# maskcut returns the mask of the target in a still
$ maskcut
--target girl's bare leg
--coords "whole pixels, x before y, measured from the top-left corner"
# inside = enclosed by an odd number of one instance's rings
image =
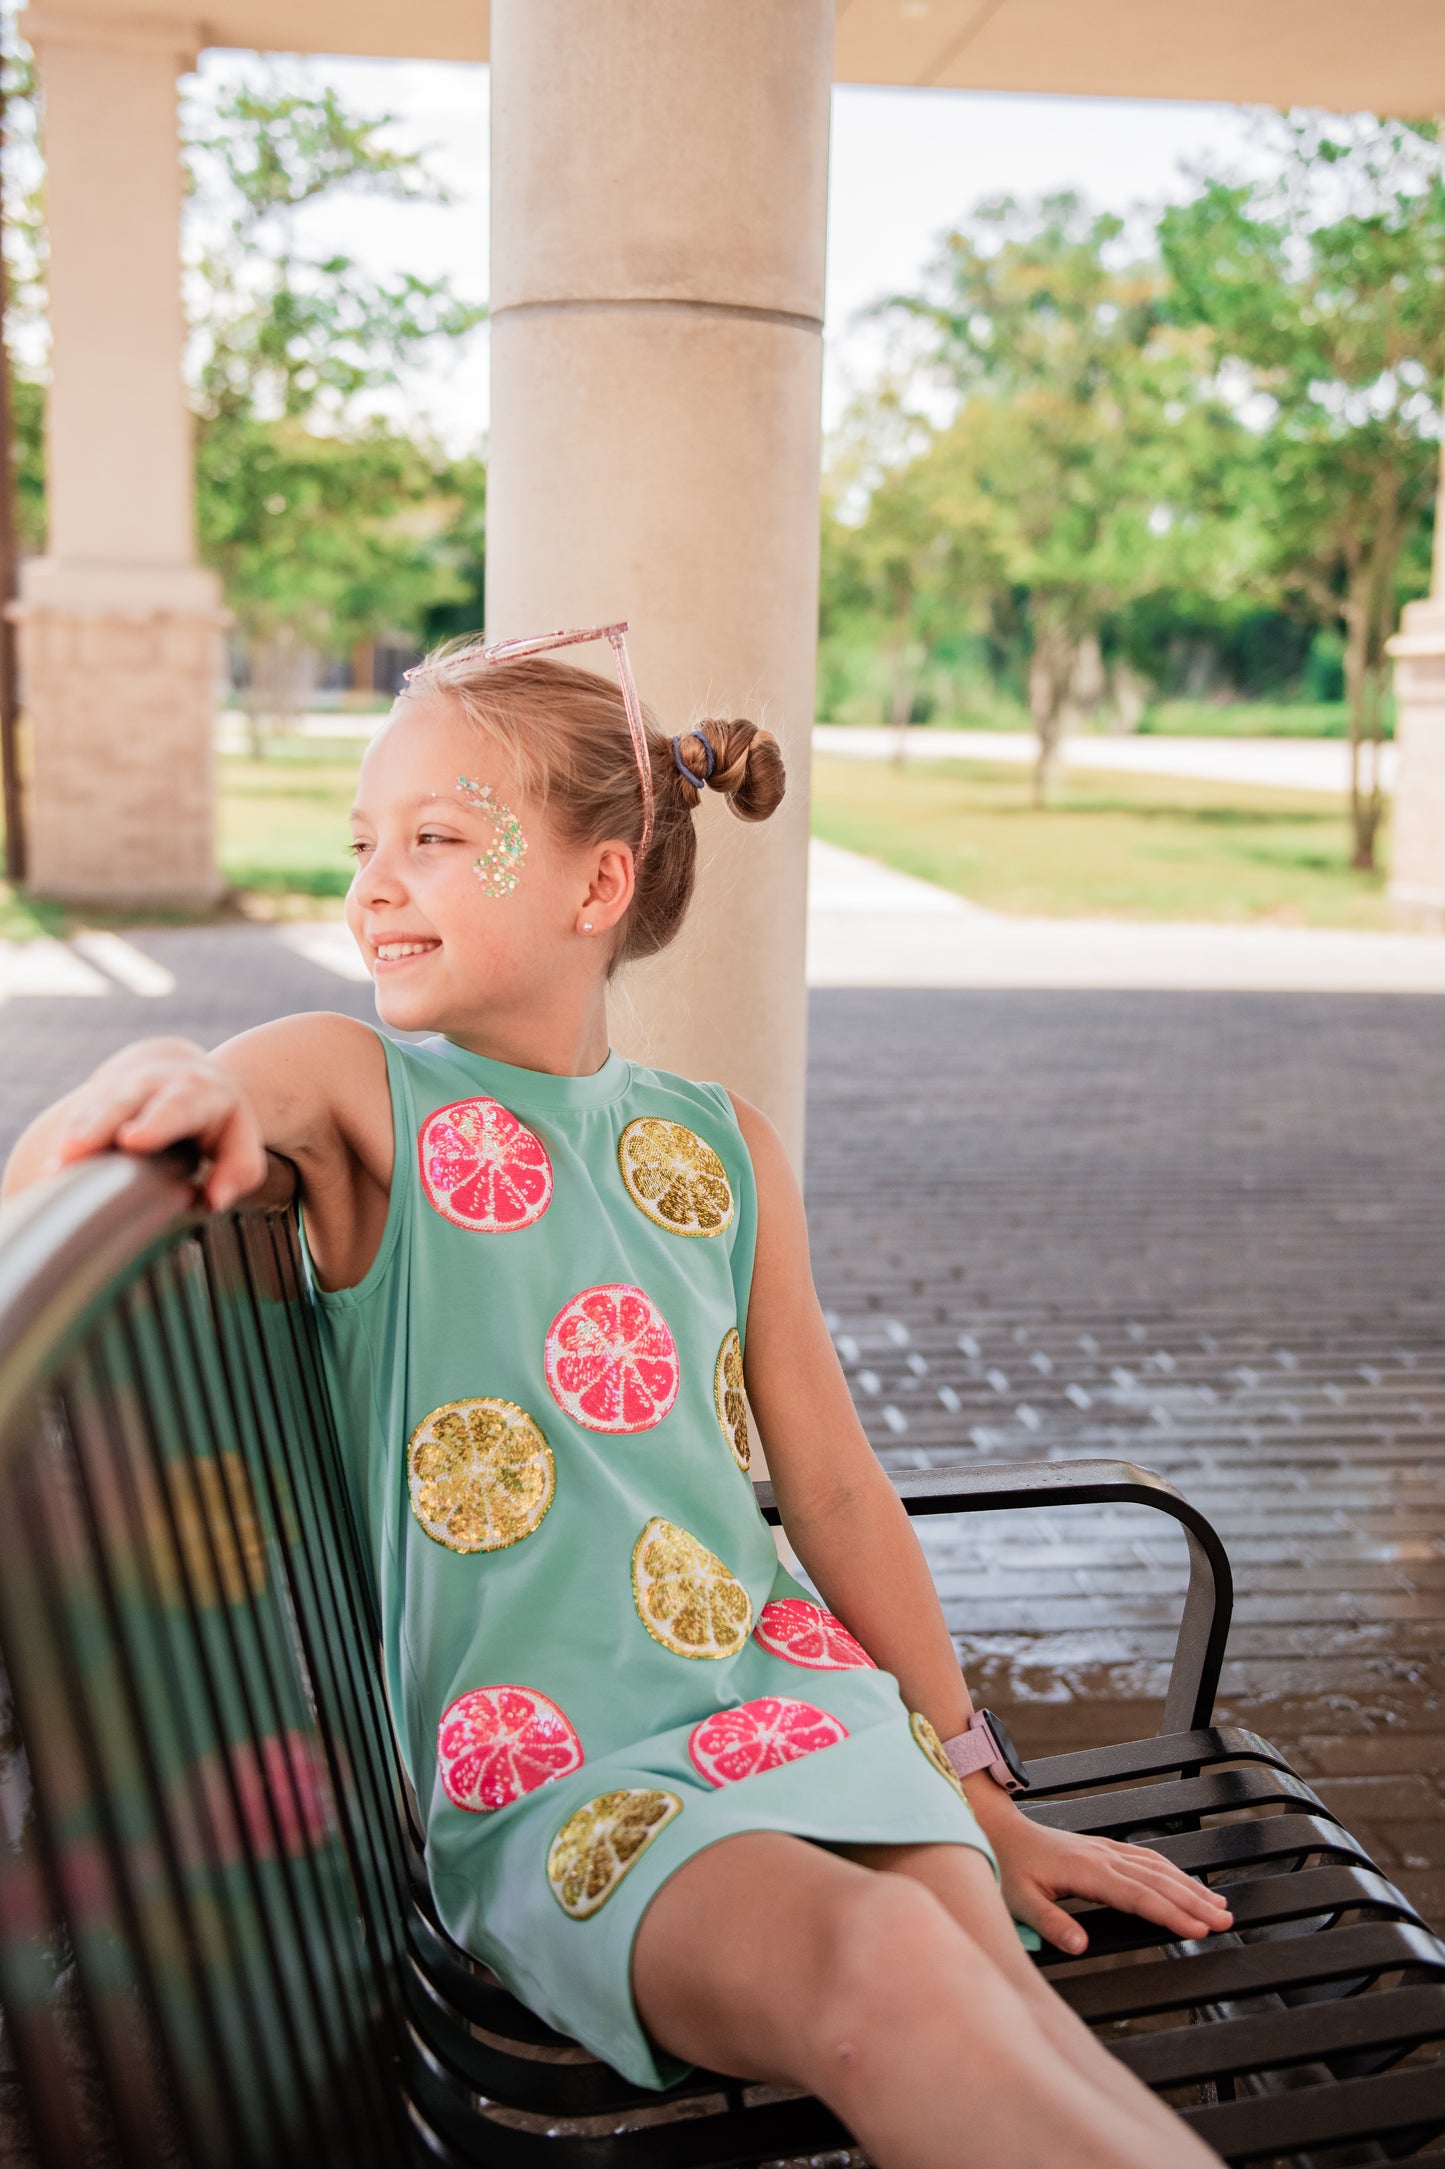
[[[1025,1952],[989,1871],[991,1903],[979,1898],[977,1868],[981,1857],[970,1848],[953,1845],[850,1848],[851,1857],[874,1869],[908,1876],[930,1890],[953,1918],[969,1932],[1029,2004],[1037,2020],[1059,2054],[1117,2104],[1142,2119],[1148,2118],[1163,2142],[1167,2136],[1177,2145],[1188,2136],[1175,2114],[1115,2059],[1048,1983]],[[1216,2160],[1212,2153],[1199,2146],[1197,2155],[1179,2154],[1179,2160]]]
[[[632,1982],[639,2015],[652,2038],[676,2055],[738,2076],[802,2086],[828,2102],[880,2169],[956,2169],[970,2161],[1000,2169],[1205,2169],[1215,2158],[1138,2087],[1120,2096],[1059,2049],[1036,1994],[977,1939],[965,1921],[1001,1905],[988,1861],[960,1847],[960,1878],[946,1904],[914,1874],[880,1872],[792,1837],[750,1832],[720,1842],[684,1864],[653,1898],[633,1947]]]

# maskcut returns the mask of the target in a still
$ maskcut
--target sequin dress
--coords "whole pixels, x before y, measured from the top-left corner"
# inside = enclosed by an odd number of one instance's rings
[[[837,1620],[783,1568],[753,1495],[742,1359],[757,1216],[752,1165],[726,1092],[611,1058],[591,1077],[560,1077],[499,1065],[441,1039],[385,1046],[397,1149],[389,1208],[378,1256],[358,1287],[319,1295],[325,1363],[356,1504],[375,1566],[388,1694],[425,1825],[428,1872],[444,1925],[538,2014],[640,2084],[665,2086],[684,2070],[647,2040],[630,1998],[630,1945],[649,1900],[684,1860],[728,1835],[753,1829],[794,1833],[822,1843],[957,1842],[990,1851],[931,1730]]]

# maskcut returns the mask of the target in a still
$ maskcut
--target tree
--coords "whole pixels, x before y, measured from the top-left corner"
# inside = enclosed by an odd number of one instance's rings
[[[1343,636],[1351,751],[1351,802],[1356,868],[1373,869],[1382,807],[1379,762],[1386,643],[1423,560],[1418,541],[1435,490],[1445,349],[1445,169],[1434,124],[1297,114],[1275,120],[1285,157],[1278,179],[1240,186],[1212,178],[1192,202],[1165,212],[1159,232],[1177,317],[1208,329],[1218,378],[1254,424],[1256,449],[1250,486],[1265,507],[1259,528],[1278,589],[1320,625],[1338,627]]]
[[[1201,398],[1197,342],[1168,324],[1164,276],[1158,262],[1130,247],[1123,223],[1065,193],[1028,209],[1006,198],[980,207],[970,225],[948,236],[932,294],[893,300],[921,331],[924,367],[955,404],[954,419],[936,429],[910,485],[947,538],[956,602],[970,589],[1008,600],[1025,632],[1028,700],[1038,740],[1033,789],[1041,805],[1061,732],[1071,713],[1097,704],[1102,692],[1101,637],[1111,616],[1215,544],[1192,480],[1202,445],[1217,436],[1223,417]]]
[[[217,568],[248,647],[258,704],[284,712],[290,704],[288,661],[316,644],[335,648],[401,629],[419,634],[431,614],[474,598],[464,568],[475,555],[473,504],[480,491],[477,462],[449,460],[425,435],[400,430],[381,409],[425,344],[464,337],[485,314],[438,283],[407,275],[378,280],[344,255],[309,255],[298,242],[298,213],[342,188],[413,199],[439,196],[419,157],[386,145],[387,118],[349,114],[333,90],[294,89],[274,80],[230,89],[191,119],[188,144],[203,236],[192,278],[192,317],[200,341],[196,378],[199,532],[203,556]]]
[[[920,667],[929,654],[953,598],[950,574],[957,541],[937,513],[928,459],[924,456],[884,471],[874,484],[864,521],[852,526],[835,518],[825,525],[824,604],[845,595],[872,628],[880,646],[885,675],[885,716],[895,735],[895,759],[903,760],[905,735],[918,702]]]

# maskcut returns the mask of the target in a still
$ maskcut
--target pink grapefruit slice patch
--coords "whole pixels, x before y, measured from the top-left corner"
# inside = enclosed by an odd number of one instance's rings
[[[770,1601],[763,1609],[755,1633],[756,1640],[771,1653],[803,1668],[825,1670],[877,1669],[874,1661],[844,1625],[822,1606],[799,1598]]]
[[[477,1097],[439,1108],[427,1119],[418,1137],[422,1186],[430,1204],[456,1227],[487,1233],[514,1232],[534,1224],[547,1211],[554,1190],[551,1161],[542,1142],[507,1109],[491,1098]]]
[[[662,1421],[676,1400],[680,1379],[677,1346],[662,1314],[639,1287],[613,1283],[583,1290],[556,1315],[546,1337],[544,1354],[547,1382],[561,1409],[584,1427],[604,1433],[632,1433],[650,1429]]]
[[[443,1787],[454,1805],[469,1812],[487,1813],[508,1806],[523,1795],[579,1770],[585,1759],[577,1732],[560,1707],[539,1691],[515,1685],[495,1685],[472,1690],[458,1698],[444,1711],[438,1730],[438,1758]]]
[[[748,1779],[841,1742],[849,1736],[839,1719],[809,1703],[767,1696],[704,1718],[693,1730],[689,1739],[689,1755],[702,1777],[718,1787]]]

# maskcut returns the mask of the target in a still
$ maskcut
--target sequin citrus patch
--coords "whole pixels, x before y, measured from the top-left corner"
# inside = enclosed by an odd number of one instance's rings
[[[441,1545],[460,1553],[502,1550],[534,1533],[552,1503],[556,1483],[554,1456],[540,1428],[526,1411],[505,1399],[479,1398],[448,1403],[432,1411],[413,1432],[408,1449],[409,1494],[413,1513],[425,1532]]]
[[[662,1314],[639,1287],[622,1284],[594,1286],[579,1293],[555,1317],[545,1339],[544,1358],[547,1381],[560,1407],[579,1424],[602,1433],[634,1433],[655,1427],[667,1414],[677,1397],[680,1379],[677,1347]]]
[[[745,1473],[750,1469],[751,1451],[747,1406],[744,1388],[741,1340],[737,1328],[732,1328],[724,1337],[717,1356],[714,1378],[714,1404],[720,1428],[738,1467]]]
[[[696,1725],[689,1738],[689,1755],[701,1775],[716,1787],[739,1782],[835,1745],[848,1737],[847,1729],[837,1718],[809,1703],[767,1696],[714,1714]]]
[[[624,1184],[641,1211],[658,1226],[685,1237],[708,1237],[724,1232],[734,1219],[734,1200],[724,1165],[715,1151],[699,1136],[684,1125],[656,1117],[643,1117],[628,1124],[619,1138],[618,1157]]]
[[[547,1855],[547,1878],[554,1897],[569,1917],[580,1922],[599,1911],[652,1840],[682,1811],[682,1799],[668,1791],[631,1787],[601,1794],[577,1810],[555,1835]]]
[[[823,1607],[803,1599],[770,1600],[761,1613],[755,1638],[768,1652],[803,1668],[822,1670],[877,1669],[874,1661],[841,1622]]]
[[[535,1689],[514,1685],[498,1685],[475,1689],[454,1700],[443,1714],[438,1729],[438,1760],[443,1787],[453,1804],[466,1811],[486,1813],[508,1806],[523,1795],[578,1770],[585,1760],[578,1734],[560,1706]]]
[[[734,1655],[745,1643],[752,1623],[752,1607],[747,1592],[723,1561],[686,1530],[658,1516],[647,1524],[634,1547],[632,1563],[633,1594],[638,1614],[650,1635],[669,1651],[688,1658],[719,1659]]]
[[[967,1800],[961,1781],[945,1753],[939,1736],[930,1721],[922,1713],[912,1712],[909,1718],[910,1729],[914,1739],[930,1763],[949,1784],[961,1799]]]
[[[422,1187],[430,1204],[454,1225],[480,1233],[514,1232],[532,1225],[547,1211],[554,1190],[551,1161],[542,1142],[507,1109],[491,1098],[477,1097],[438,1108],[425,1122],[418,1137]]]

